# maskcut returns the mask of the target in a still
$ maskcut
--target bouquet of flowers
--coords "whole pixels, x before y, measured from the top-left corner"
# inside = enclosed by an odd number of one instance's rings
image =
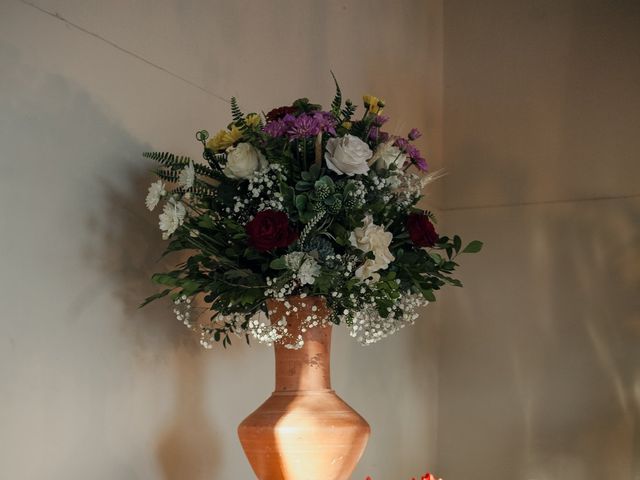
[[[440,478],[436,478],[433,474],[429,473],[426,473],[420,477],[420,480],[444,480]],[[367,476],[365,480],[374,480],[369,476]],[[412,480],[416,480],[415,476]]]
[[[414,128],[404,137],[385,132],[384,102],[373,96],[364,96],[364,112],[356,116],[356,106],[349,100],[343,103],[341,90],[336,81],[336,93],[328,111],[304,98],[264,114],[242,113],[234,97],[231,101],[232,123],[211,137],[205,129],[196,133],[197,140],[202,143],[204,163],[165,152],[151,152],[143,155],[160,163],[156,173],[159,179],[150,186],[145,205],[152,211],[162,202],[159,224],[164,239],[170,240],[165,253],[182,251],[184,260],[173,270],[153,275],[153,281],[167,288],[147,299],[144,304],[170,294],[177,318],[187,326],[200,332],[202,345],[208,348],[220,340],[226,348],[234,335],[267,343],[280,342],[291,348],[299,348],[301,339],[286,331],[286,322],[266,322],[266,298],[286,300],[291,295],[324,297],[331,313],[327,319],[308,317],[309,328],[323,321],[347,325],[350,335],[366,345],[377,341],[416,321],[418,308],[435,299],[435,292],[446,284],[461,286],[460,281],[452,277],[458,254],[478,252],[483,244],[477,240],[463,247],[459,236],[438,235],[434,213],[416,207],[425,186],[437,178],[439,173],[427,173],[427,163],[413,142],[422,134]],[[195,308],[194,296],[201,296],[207,306]],[[206,321],[198,320],[204,312],[210,312]]]

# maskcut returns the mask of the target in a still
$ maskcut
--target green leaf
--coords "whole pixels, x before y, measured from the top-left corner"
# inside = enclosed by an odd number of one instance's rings
[[[170,293],[173,289],[165,289],[165,290],[150,296],[145,299],[139,306],[139,308],[141,308],[153,301],[163,297]]]
[[[298,210],[301,214],[305,211],[308,202],[308,198],[307,195],[303,194],[295,196],[295,205]]]
[[[333,72],[331,70],[331,74],[334,80],[336,91],[334,98],[331,105],[331,110],[334,116],[338,116],[339,115],[342,103],[342,94],[337,80]]]
[[[454,248],[457,254],[460,251],[462,242],[461,238],[457,235],[455,235],[453,240],[454,244]]]
[[[483,246],[483,242],[476,240],[474,240],[467,245],[462,252],[463,253],[475,253],[480,252]]]
[[[421,291],[423,296],[427,301],[434,302],[436,301],[435,295],[434,295],[432,290],[430,289],[426,289]]]
[[[275,270],[283,270],[287,269],[287,266],[284,257],[280,257],[271,261],[270,265],[270,269],[271,268]]]
[[[429,255],[437,265],[440,265],[443,261],[442,257],[439,254],[431,252]]]

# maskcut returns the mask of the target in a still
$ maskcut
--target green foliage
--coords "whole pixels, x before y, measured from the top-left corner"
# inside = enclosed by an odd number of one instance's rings
[[[333,100],[331,104],[331,112],[337,119],[339,116],[342,104],[342,93],[337,80],[333,72],[331,72],[336,88],[336,92]]]
[[[162,165],[170,168],[174,170],[180,170],[190,163],[191,159],[189,157],[183,156],[177,156],[171,153],[167,152],[143,152],[142,156],[156,161]]]
[[[480,252],[483,246],[483,242],[475,240],[475,241],[470,242],[464,249],[461,253],[476,253]]]
[[[355,112],[357,108],[351,101],[352,100],[347,100],[345,103],[345,107],[341,110],[340,115],[341,113],[341,121],[343,122],[350,121]]]
[[[240,109],[236,98],[232,97],[230,102],[231,106],[231,111],[233,122],[240,130],[245,131],[247,128],[244,115]]]

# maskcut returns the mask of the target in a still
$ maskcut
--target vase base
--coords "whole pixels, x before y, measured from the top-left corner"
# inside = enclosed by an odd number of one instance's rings
[[[366,446],[370,432],[369,424],[332,390],[315,391],[276,392],[240,424],[238,432],[244,450],[255,473],[259,480],[348,480]]]

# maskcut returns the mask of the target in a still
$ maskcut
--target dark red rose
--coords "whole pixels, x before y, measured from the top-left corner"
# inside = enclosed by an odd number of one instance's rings
[[[421,247],[433,247],[438,241],[439,237],[432,223],[426,214],[418,213],[413,213],[408,216],[406,223],[410,238],[415,245]]]
[[[261,252],[270,251],[277,248],[283,248],[288,246],[295,241],[297,237],[297,233],[290,224],[287,215],[283,212],[272,210],[266,210],[256,214],[256,215],[245,227],[246,232],[249,237],[249,243],[252,247]]]
[[[278,120],[282,118],[288,114],[294,114],[298,111],[295,107],[291,106],[283,106],[274,109],[267,113],[266,116],[267,121],[273,121]]]

